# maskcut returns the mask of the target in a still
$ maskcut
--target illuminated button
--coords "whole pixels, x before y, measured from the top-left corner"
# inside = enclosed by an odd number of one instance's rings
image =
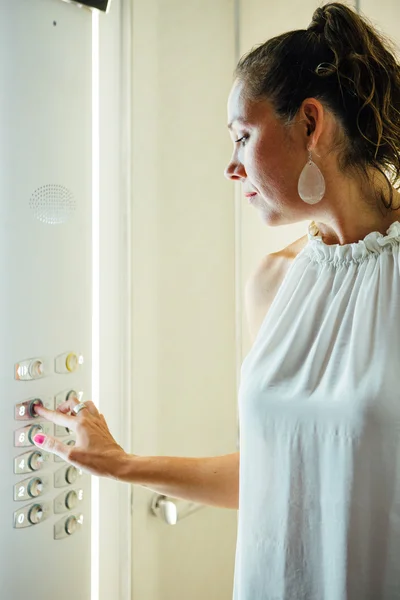
[[[37,504],[32,506],[28,513],[28,519],[31,524],[35,524],[39,523],[42,519],[43,515],[43,509],[41,505]]]
[[[74,353],[69,353],[66,359],[66,367],[69,372],[73,372],[76,371],[79,365],[79,357]]]
[[[78,503],[78,496],[76,492],[77,491],[72,491],[67,494],[67,495],[65,499],[65,505],[67,509],[71,509],[76,507]]]
[[[73,446],[76,444],[75,440],[70,440],[66,443],[68,444],[66,445]]]
[[[29,482],[28,488],[27,490],[30,497],[36,497],[41,495],[43,491],[43,481],[39,478],[35,478]]]
[[[71,466],[66,470],[65,477],[67,483],[71,484],[75,482],[78,476],[78,470],[76,467],[72,466]]]
[[[71,516],[66,520],[65,525],[65,530],[68,535],[72,535],[76,530],[78,526],[78,522],[76,518],[77,517]]]
[[[41,468],[43,461],[43,455],[39,452],[34,452],[29,456],[28,460],[28,464],[29,468],[33,471],[35,471]]]
[[[44,431],[42,426],[40,425],[33,425],[29,430],[28,434],[28,438],[31,443],[34,444],[33,438],[36,434],[41,433]]]
[[[37,418],[40,416],[35,412],[34,408],[36,405],[43,406],[43,401],[39,399],[34,399],[34,400],[30,402],[29,409],[29,413],[32,419],[33,418]]]
[[[38,360],[35,360],[30,363],[29,368],[29,375],[34,379],[40,377],[42,377],[44,372],[44,366],[42,361]]]

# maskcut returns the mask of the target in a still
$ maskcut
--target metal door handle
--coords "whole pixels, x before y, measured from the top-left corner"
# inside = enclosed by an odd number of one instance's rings
[[[155,515],[169,525],[174,525],[179,521],[205,507],[204,505],[172,498],[164,495],[157,494],[152,498],[151,509],[154,515]],[[180,506],[176,504],[180,502]]]

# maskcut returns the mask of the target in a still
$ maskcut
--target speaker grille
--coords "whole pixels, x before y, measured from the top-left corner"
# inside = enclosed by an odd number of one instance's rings
[[[53,184],[47,184],[34,191],[29,201],[29,205],[36,219],[46,224],[55,225],[64,223],[70,219],[76,209],[76,201],[71,191],[67,188],[61,185]]]

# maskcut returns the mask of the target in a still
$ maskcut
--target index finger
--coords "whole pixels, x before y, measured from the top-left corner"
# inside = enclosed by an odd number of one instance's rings
[[[53,411],[37,404],[34,409],[36,414],[57,425],[69,428],[71,430],[75,431],[74,422],[76,425],[76,418],[58,411]]]

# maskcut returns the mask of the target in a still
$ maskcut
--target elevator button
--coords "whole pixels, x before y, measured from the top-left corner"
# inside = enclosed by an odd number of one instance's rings
[[[40,450],[42,451],[28,452],[14,458],[14,474],[29,473],[38,470],[42,467],[44,462],[51,462],[53,454]]]
[[[64,513],[75,508],[83,501],[84,495],[84,490],[81,488],[64,492],[57,496],[54,500],[54,514]]]
[[[65,475],[65,479],[69,484],[73,484],[76,480],[78,476],[78,470],[76,467],[72,466],[70,466],[66,471]]]
[[[78,503],[78,496],[76,491],[72,491],[67,494],[67,495],[65,499],[65,505],[68,510],[70,510],[76,507]]]
[[[43,422],[33,425],[27,425],[21,428],[14,431],[14,446],[19,447],[29,447],[34,445],[33,439],[34,435],[38,433],[42,433],[46,435],[53,435],[53,424],[48,422]]]
[[[43,509],[41,505],[37,504],[32,506],[28,513],[28,519],[31,524],[37,524],[42,520],[43,516]]]
[[[66,521],[65,526],[65,530],[68,535],[72,535],[76,530],[78,526],[78,524],[77,520],[75,516],[70,516]]]
[[[14,513],[14,528],[23,528],[38,524],[48,518],[52,513],[51,503],[47,502],[44,502],[40,504],[33,504],[24,507],[15,512]]]
[[[25,501],[42,495],[50,489],[50,481],[49,477],[44,474],[39,477],[31,477],[27,479],[20,481],[14,485],[14,501]]]
[[[30,363],[29,368],[29,373],[32,379],[36,379],[42,377],[44,373],[44,366],[42,361],[40,360],[35,360]]]
[[[54,488],[60,488],[65,487],[74,482],[83,475],[83,471],[80,469],[73,466],[65,466],[60,469],[54,472]]]
[[[14,365],[14,376],[16,380],[27,381],[31,380],[40,379],[45,375],[46,370],[43,358],[35,358],[22,361]]]
[[[61,355],[60,355],[55,358],[55,371],[58,373],[71,373],[76,372],[79,368],[84,362],[84,357],[76,352],[67,352]]]
[[[35,478],[30,481],[28,485],[28,489],[27,490],[30,497],[37,497],[41,495],[42,494],[44,485],[42,479],[38,478]]]
[[[78,356],[74,353],[69,353],[66,359],[66,364],[67,370],[70,372],[75,372],[79,365],[79,361]]]
[[[32,400],[29,406],[29,413],[32,419],[33,418],[38,418],[39,416],[35,411],[35,406],[43,406],[43,401],[40,399],[35,399],[33,400]]]
[[[41,433],[43,433],[43,427],[40,425],[34,425],[29,429],[28,436],[29,441],[33,444],[34,444],[33,438],[36,434]]]
[[[28,464],[29,468],[33,471],[39,470],[42,466],[43,462],[43,455],[39,452],[34,452],[29,456],[28,460]]]
[[[63,403],[70,399],[74,397],[77,401],[82,401],[83,395],[83,390],[77,391],[74,389],[69,388],[67,389],[62,391],[56,394],[55,399],[55,405],[56,409]]]
[[[63,518],[54,525],[54,539],[58,540],[59,539],[67,538],[81,528],[83,523],[83,514],[78,514],[74,515],[71,515],[66,518]]]
[[[45,399],[34,397],[16,405],[15,410],[14,418],[19,421],[24,420],[30,420],[39,418],[39,415],[35,411],[35,405],[39,404],[43,406],[48,409],[53,409],[54,405],[54,398],[50,397]]]
[[[77,400],[79,402],[81,398],[82,392],[79,392],[79,395],[75,390],[71,390],[67,393],[66,398],[66,400],[72,399],[73,398]]]

